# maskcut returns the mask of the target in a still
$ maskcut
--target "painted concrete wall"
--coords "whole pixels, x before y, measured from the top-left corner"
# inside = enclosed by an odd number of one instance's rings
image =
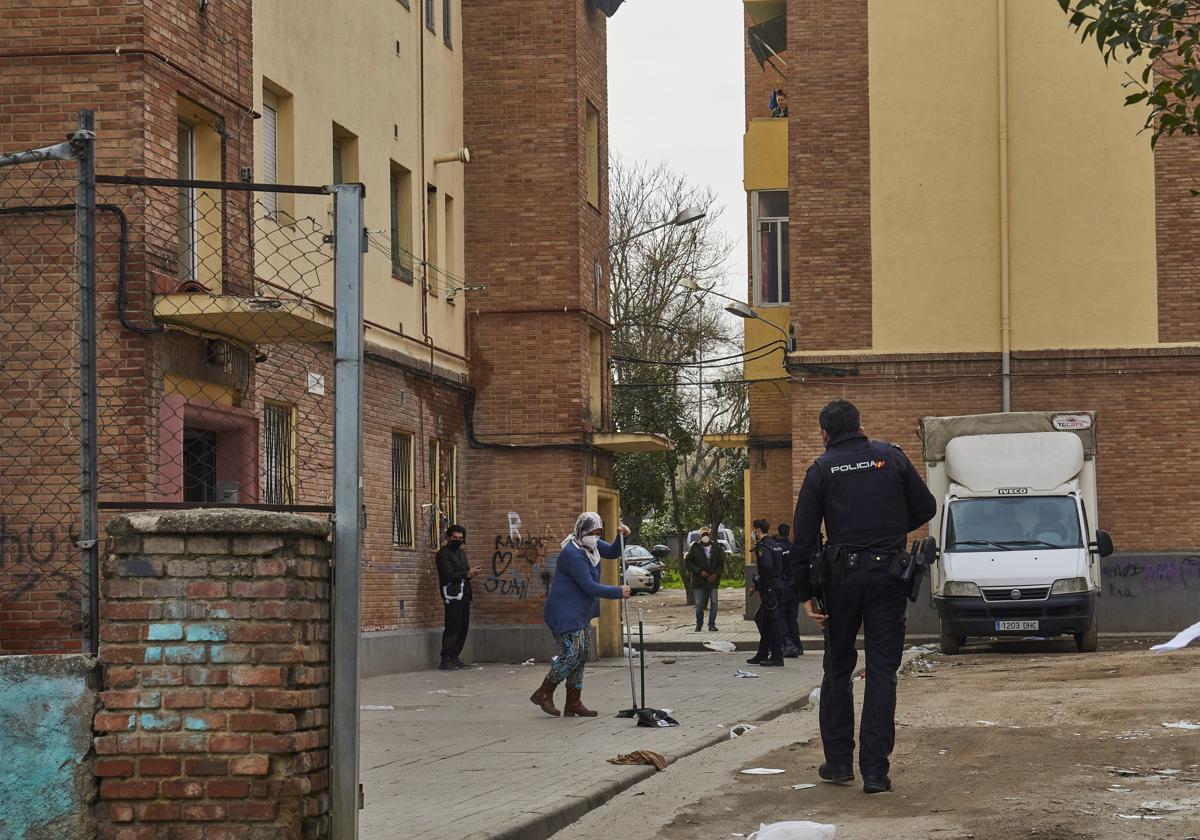
[[[0,776],[0,837],[27,840],[82,840],[95,836],[91,802],[96,794],[91,759],[93,717],[97,701],[94,686],[95,659],[70,654],[66,656],[20,656],[0,657]]]
[[[1101,561],[1103,587],[1097,610],[1100,633],[1148,632],[1172,634],[1200,620],[1200,556],[1188,554],[1116,554]],[[910,633],[930,634],[939,632],[937,615],[925,593],[908,610],[908,629]]]
[[[463,143],[463,30],[459,0],[452,2],[451,45],[444,43],[442,2],[435,3],[434,32],[423,23],[424,3],[416,0],[406,4],[392,0],[345,0],[336,4],[317,0],[290,0],[286,3],[254,3],[254,53],[255,107],[261,111],[264,87],[290,94],[280,118],[280,181],[322,185],[332,182],[333,123],[356,136],[344,149],[356,162],[344,172],[344,179],[366,184],[365,219],[373,244],[364,263],[366,319],[416,338],[422,337],[420,265],[415,267],[416,283],[393,278],[390,254],[390,174],[393,163],[412,173],[409,210],[411,251],[420,259],[426,258],[426,229],[432,231],[437,258],[428,257],[438,268],[461,277],[464,273],[464,164],[433,164],[434,156],[456,152]],[[461,355],[465,353],[464,302],[460,293],[457,303],[446,302],[445,293],[452,281],[439,273],[429,277],[438,292],[428,297],[428,327],[435,345]],[[329,229],[331,202],[323,197],[294,196],[295,217],[310,215]],[[408,354],[418,353],[413,343],[368,327],[368,340]],[[332,300],[332,267],[322,269],[319,298]],[[256,173],[263,168],[262,127],[258,120],[255,137]],[[427,184],[437,187],[437,198],[423,227]],[[442,356],[438,364],[462,370],[460,361]],[[447,219],[447,197],[452,198],[452,223]],[[421,102],[422,48],[424,97]]]

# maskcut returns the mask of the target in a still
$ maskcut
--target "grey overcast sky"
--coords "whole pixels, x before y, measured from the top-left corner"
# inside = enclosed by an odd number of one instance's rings
[[[609,142],[611,151],[630,161],[665,162],[697,184],[712,186],[724,206],[721,224],[735,244],[727,272],[727,294],[745,300],[747,271],[745,196],[742,185],[742,138],[744,130],[744,72],[742,44],[743,6],[740,0],[626,0],[608,25],[609,107]]]

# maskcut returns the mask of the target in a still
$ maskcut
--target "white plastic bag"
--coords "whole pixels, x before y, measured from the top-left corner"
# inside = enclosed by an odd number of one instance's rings
[[[759,830],[750,835],[746,840],[835,840],[836,826],[806,821],[786,821],[769,824],[760,824]]]

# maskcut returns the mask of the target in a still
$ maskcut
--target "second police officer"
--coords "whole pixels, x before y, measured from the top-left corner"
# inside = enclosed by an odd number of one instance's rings
[[[793,525],[794,580],[807,616],[824,628],[826,637],[819,715],[825,761],[818,770],[821,779],[841,783],[853,781],[854,725],[852,678],[857,661],[856,638],[861,626],[864,631],[867,676],[859,739],[859,766],[866,794],[891,790],[890,757],[894,746],[897,674],[903,651],[907,587],[900,577],[910,557],[905,550],[907,534],[929,521],[937,511],[934,498],[904,452],[889,442],[868,439],[862,430],[859,410],[847,400],[834,400],[821,410],[818,423],[826,451],[807,470],[797,501]],[[822,521],[827,544],[820,546]]]

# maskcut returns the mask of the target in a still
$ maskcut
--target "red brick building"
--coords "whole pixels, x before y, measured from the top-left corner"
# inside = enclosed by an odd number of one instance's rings
[[[315,184],[364,181],[368,235],[364,438],[364,671],[368,674],[426,666],[436,661],[442,613],[432,556],[450,520],[468,527],[473,562],[482,564],[469,657],[524,658],[548,646],[540,611],[560,541],[581,510],[596,508],[615,521],[610,449],[623,443],[606,435],[608,342],[605,16],[583,0],[537,4],[460,0],[364,8],[365,21],[331,10],[329,19],[300,19],[250,1],[137,3],[36,1],[6,4],[0,60],[0,153],[50,145],[72,131],[78,109],[95,110],[99,174],[151,178]],[[273,505],[322,515],[330,503],[332,461],[331,202],[321,195],[101,184],[99,200],[120,209],[129,229],[119,241],[115,211],[99,220],[101,462],[101,506],[227,503]],[[37,505],[16,502],[35,476],[37,468],[6,469],[5,535],[52,522],[61,531],[8,542],[27,562],[0,567],[0,653],[78,649],[81,629],[78,555],[66,542],[77,510],[77,479],[62,478]],[[53,171],[0,171],[0,209],[39,199],[73,202],[72,165]],[[73,288],[73,226],[66,216],[54,230],[55,262],[21,269],[50,289]],[[74,336],[41,337],[6,320],[26,356],[52,350],[65,360]],[[47,228],[0,216],[5,241],[31,240]],[[61,465],[77,464],[77,438],[64,431],[52,446]],[[70,318],[76,302],[62,295],[42,317]],[[359,63],[379,76],[385,58],[403,62],[401,72],[367,80]],[[304,67],[315,60],[344,69],[314,80]],[[5,442],[7,464],[21,464],[19,434]],[[319,51],[349,44],[359,48],[340,58]],[[70,424],[77,408],[65,402],[56,410]],[[250,300],[283,300],[266,314]],[[77,385],[68,375],[57,386],[64,394]],[[446,153],[466,146],[471,162]],[[12,376],[9,393],[30,381]]]
[[[1197,201],[1188,195],[1188,174],[1200,168],[1200,147],[1189,138],[1164,139],[1154,151],[1140,128],[1145,114],[1123,106],[1123,67],[1107,67],[1092,45],[1080,45],[1055,4],[956,3],[951,11],[934,5],[747,0],[747,124],[745,164],[751,250],[750,301],[762,320],[747,322],[747,349],[782,338],[765,320],[795,336],[796,352],[751,364],[750,514],[789,522],[803,473],[819,450],[816,415],[826,401],[843,396],[859,404],[868,434],[895,441],[919,462],[918,417],[1016,410],[1098,410],[1100,520],[1124,555],[1193,554],[1200,545],[1200,496],[1164,480],[1171,464],[1193,460],[1200,445],[1191,405],[1200,369],[1200,320],[1195,314]],[[782,25],[787,34],[761,67],[749,45]],[[791,93],[787,118],[770,118],[768,101],[775,87]]]

